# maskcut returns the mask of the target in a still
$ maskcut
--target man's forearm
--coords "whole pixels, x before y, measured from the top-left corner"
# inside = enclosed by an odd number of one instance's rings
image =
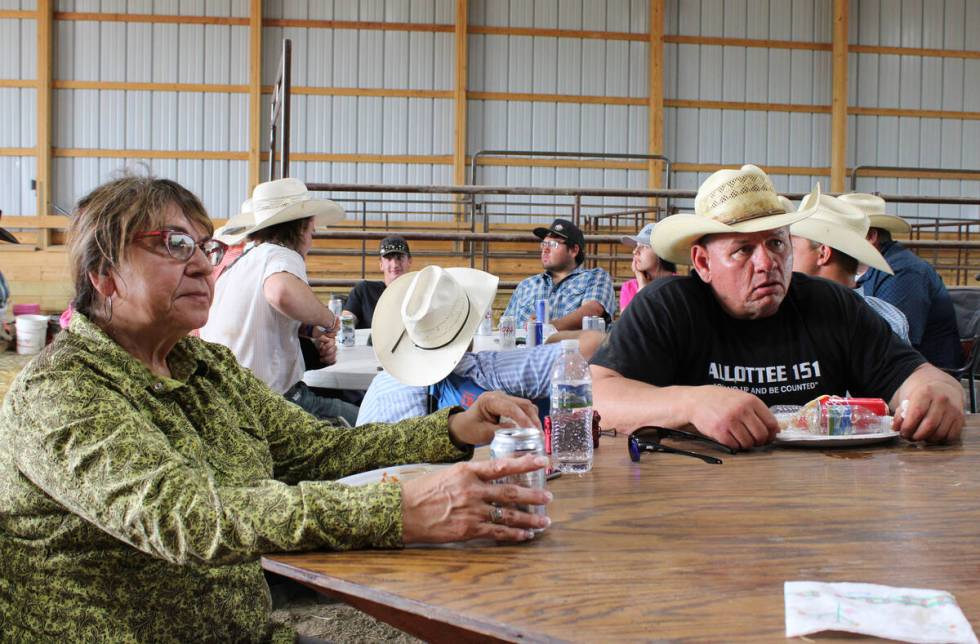
[[[596,316],[603,315],[605,311],[603,307],[598,301],[593,300],[584,303],[578,308],[565,316],[549,321],[558,331],[567,330],[580,330],[582,327],[582,321],[585,316]]]
[[[600,413],[604,425],[616,427],[620,431],[630,431],[645,425],[652,425],[678,428],[691,424],[691,418],[687,402],[694,388],[683,386],[659,387],[623,377],[603,367],[592,366],[594,407]]]

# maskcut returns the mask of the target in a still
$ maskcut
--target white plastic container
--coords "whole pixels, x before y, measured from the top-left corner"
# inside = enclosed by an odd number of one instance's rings
[[[45,345],[49,316],[26,314],[17,316],[15,321],[17,350],[17,354],[38,354]]]

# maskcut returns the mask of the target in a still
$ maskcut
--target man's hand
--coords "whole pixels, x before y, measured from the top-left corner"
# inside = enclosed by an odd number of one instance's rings
[[[779,429],[776,419],[763,402],[756,396],[737,390],[719,386],[703,386],[690,389],[686,395],[691,397],[689,402],[691,423],[699,432],[733,448],[746,449],[766,444],[772,441]]]
[[[893,428],[908,440],[938,443],[955,441],[959,439],[965,420],[963,409],[964,395],[961,386],[949,376],[919,382],[908,393],[907,406],[901,403],[894,417]],[[946,376],[940,372],[939,376]]]
[[[505,394],[499,391],[482,393],[470,408],[462,412],[451,415],[449,419],[449,434],[456,443],[463,445],[483,445],[491,442],[495,431],[500,428],[501,417],[507,417],[520,427],[541,427],[536,408],[530,401]]]

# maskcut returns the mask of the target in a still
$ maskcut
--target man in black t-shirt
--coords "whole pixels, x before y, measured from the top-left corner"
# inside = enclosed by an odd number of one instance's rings
[[[344,307],[344,311],[352,313],[355,318],[355,325],[357,329],[371,328],[375,307],[386,286],[403,274],[410,271],[412,262],[411,253],[406,240],[398,236],[391,236],[382,240],[379,249],[380,259],[379,266],[383,276],[383,281],[374,281],[364,280],[356,284],[350,292]]]
[[[786,214],[767,175],[753,165],[737,170],[722,170],[710,176],[697,192],[694,214],[675,215],[658,223],[654,250],[660,258],[693,265],[694,275],[658,280],[640,291],[591,361],[595,406],[609,424],[628,430],[645,425],[676,427],[693,425],[698,431],[732,447],[747,448],[771,442],[779,428],[769,406],[779,404],[802,404],[823,394],[882,397],[894,408],[908,399],[907,411],[896,413],[895,427],[905,438],[935,441],[956,440],[963,426],[963,391],[957,382],[929,364],[915,350],[899,341],[884,321],[853,292],[837,284],[792,273],[792,250],[788,226],[813,214],[813,209]]]

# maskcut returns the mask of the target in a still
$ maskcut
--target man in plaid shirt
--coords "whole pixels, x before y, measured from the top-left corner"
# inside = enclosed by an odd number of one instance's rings
[[[525,279],[516,288],[503,315],[513,315],[517,326],[523,326],[534,313],[536,300],[547,299],[550,307],[550,323],[558,330],[580,330],[585,316],[603,316],[608,320],[615,309],[615,294],[610,275],[601,268],[586,269],[582,265],[585,259],[584,247],[585,243],[582,231],[570,221],[558,218],[547,228],[536,228],[533,232],[541,241],[541,258],[544,272]]]

